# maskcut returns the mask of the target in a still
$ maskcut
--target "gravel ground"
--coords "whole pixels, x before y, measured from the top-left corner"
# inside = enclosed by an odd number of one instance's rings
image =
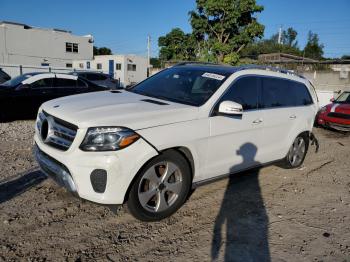
[[[350,136],[317,128],[315,132],[320,141],[320,151],[316,154],[312,146],[302,168],[295,170],[286,170],[276,166],[271,166],[210,184],[197,189],[186,204],[172,217],[156,223],[143,223],[136,220],[123,208],[116,215],[110,208],[74,198],[63,189],[58,187],[38,170],[31,151],[34,121],[17,121],[10,123],[0,123],[0,261],[22,260],[35,261],[86,261],[90,260],[109,261],[212,261],[350,261]]]

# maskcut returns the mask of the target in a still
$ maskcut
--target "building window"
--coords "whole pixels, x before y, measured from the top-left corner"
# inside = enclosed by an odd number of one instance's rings
[[[47,63],[43,62],[45,63],[41,63],[41,66],[49,66],[51,64]]]
[[[66,67],[68,68],[72,68],[72,63],[66,63]]]
[[[66,52],[69,52],[78,53],[78,45],[79,44],[75,43],[66,42]]]
[[[102,64],[101,63],[97,63],[96,68],[99,70],[103,69],[102,68]]]
[[[116,70],[121,70],[121,66],[123,66],[119,63],[116,63]]]
[[[128,64],[127,69],[129,71],[136,71],[136,64]]]
[[[83,68],[82,69],[84,68],[84,64],[83,63],[79,63],[79,68]]]

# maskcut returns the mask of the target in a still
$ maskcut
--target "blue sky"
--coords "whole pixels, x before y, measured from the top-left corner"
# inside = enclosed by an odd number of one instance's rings
[[[157,41],[158,37],[165,34],[175,27],[181,27],[186,33],[191,30],[188,20],[188,12],[195,7],[195,0],[113,0],[86,1],[80,0],[70,1],[62,0],[58,1],[36,0],[27,1],[11,0],[1,0],[0,20],[6,20],[20,22],[39,27],[70,29],[75,34],[83,35],[88,34],[94,35],[96,45],[110,47],[114,53],[133,53],[141,55],[146,55],[146,41],[148,33],[152,38],[152,55],[158,55]],[[266,8],[258,17],[259,21],[266,26],[265,31],[265,37],[269,37],[278,31],[279,27],[287,28],[291,26],[297,30],[299,46],[304,47],[309,29],[319,34],[320,40],[325,46],[325,56],[330,57],[338,57],[344,54],[350,54],[350,0],[256,0]]]

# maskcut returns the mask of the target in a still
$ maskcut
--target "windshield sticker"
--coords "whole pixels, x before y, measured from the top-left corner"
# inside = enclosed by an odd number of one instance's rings
[[[225,78],[225,76],[217,74],[211,73],[207,73],[209,72],[205,73],[201,76],[204,77],[209,78],[221,81]]]

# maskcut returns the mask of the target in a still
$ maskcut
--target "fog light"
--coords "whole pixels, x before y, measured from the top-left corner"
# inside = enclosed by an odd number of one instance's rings
[[[90,175],[90,180],[93,188],[95,192],[100,193],[101,193],[105,192],[107,179],[107,173],[105,170],[101,169],[94,169]]]

